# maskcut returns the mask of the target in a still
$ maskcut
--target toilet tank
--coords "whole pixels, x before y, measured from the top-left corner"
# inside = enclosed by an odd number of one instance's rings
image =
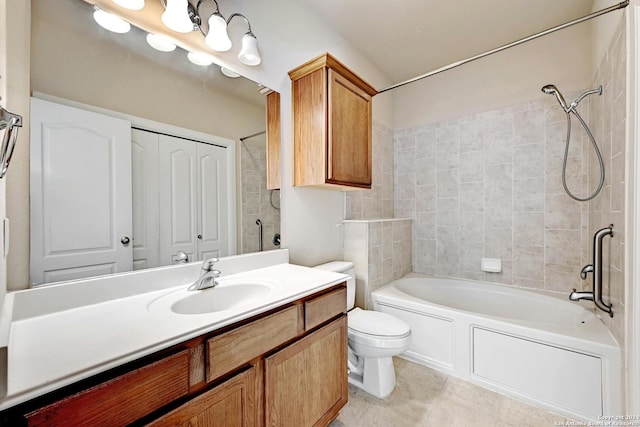
[[[312,267],[320,269],[344,274],[350,276],[347,280],[347,310],[351,310],[355,304],[355,296],[356,286],[355,271],[354,266],[352,262],[340,261],[335,261],[327,263]]]

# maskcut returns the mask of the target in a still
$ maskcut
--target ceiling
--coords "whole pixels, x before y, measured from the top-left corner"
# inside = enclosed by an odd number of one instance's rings
[[[339,33],[374,64],[394,83],[403,81],[456,61],[472,56],[589,14],[593,4],[593,0],[457,0],[399,0],[386,2],[366,0],[303,0],[316,11]]]

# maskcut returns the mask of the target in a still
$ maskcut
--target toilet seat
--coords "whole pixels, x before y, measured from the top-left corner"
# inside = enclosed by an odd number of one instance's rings
[[[410,327],[406,322],[388,314],[380,312],[368,310],[363,310],[359,308],[355,308],[348,312],[348,331],[364,337],[368,336],[377,339],[396,339],[406,337],[410,335]]]

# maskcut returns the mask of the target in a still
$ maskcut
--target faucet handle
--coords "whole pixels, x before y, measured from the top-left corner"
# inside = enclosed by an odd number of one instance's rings
[[[221,271],[216,269],[210,271],[213,279],[213,285],[214,287],[220,284],[219,283],[217,280],[220,276],[221,275]]]
[[[219,260],[218,258],[212,258],[205,260],[202,264],[202,270],[208,271],[212,271],[211,270],[213,267]]]
[[[591,264],[589,264],[585,266],[581,269],[580,276],[582,280],[586,280],[587,276],[588,273],[594,271],[593,265]]]

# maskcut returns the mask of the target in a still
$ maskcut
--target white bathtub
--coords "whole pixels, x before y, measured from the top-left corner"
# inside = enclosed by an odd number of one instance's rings
[[[587,306],[550,296],[510,287],[470,281],[436,278],[414,273],[374,291],[371,296],[374,309],[391,314],[408,322],[411,326],[413,339],[410,348],[402,356],[408,359],[573,418],[597,420],[604,415],[621,415],[621,355],[619,345],[599,318]]]

